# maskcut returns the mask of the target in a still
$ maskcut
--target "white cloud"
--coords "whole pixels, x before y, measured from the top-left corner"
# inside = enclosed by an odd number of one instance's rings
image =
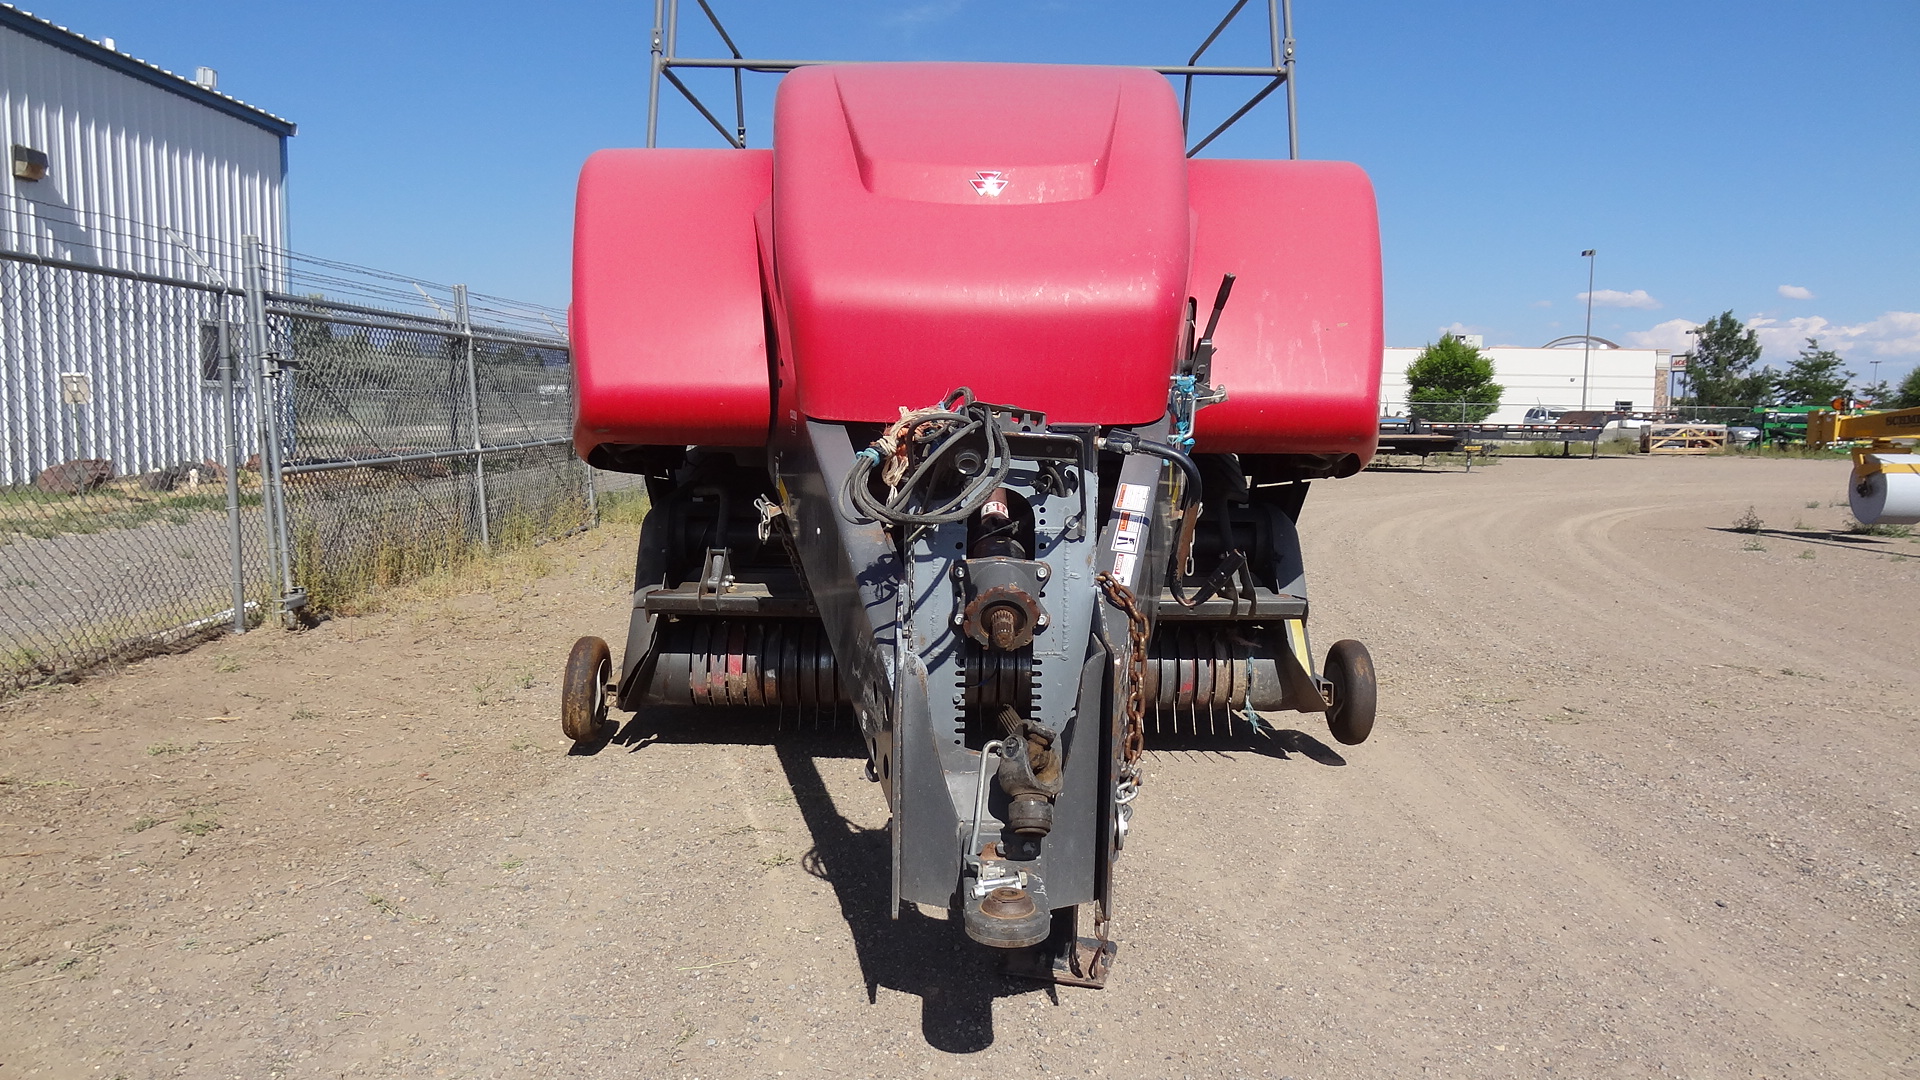
[[[933,0],[933,2],[921,3],[893,13],[882,19],[883,24],[907,30],[913,30],[949,19],[960,11],[965,5],[965,0]]]
[[[1449,325],[1437,328],[1437,333],[1442,335],[1449,334],[1460,336],[1471,334],[1482,334],[1483,330],[1479,327],[1468,325],[1457,321]]]
[[[1635,290],[1628,292],[1607,289],[1594,291],[1591,295],[1593,305],[1599,307],[1609,307],[1639,309],[1657,309],[1662,306],[1658,300],[1652,297],[1644,290]],[[1575,298],[1584,303],[1590,294],[1582,292]]]
[[[1851,359],[1860,356],[1880,356],[1887,357],[1920,356],[1920,312],[1892,311],[1864,323],[1840,325],[1818,315],[1783,320],[1757,316],[1748,320],[1748,325],[1757,332],[1764,350],[1773,356],[1790,356],[1796,354],[1808,338],[1817,338],[1823,347],[1836,350]]]
[[[1764,363],[1784,362],[1799,352],[1808,338],[1818,338],[1822,347],[1832,349],[1852,360],[1875,357],[1920,357],[1920,312],[1892,311],[1860,324],[1838,324],[1818,315],[1781,319],[1756,315],[1746,322],[1756,333],[1764,351]],[[1626,333],[1626,343],[1636,347],[1689,351],[1694,339],[1686,333],[1701,324],[1695,320],[1676,318],[1659,323],[1647,330]]]
[[[1814,299],[1814,293],[1809,289],[1799,285],[1779,285],[1777,291],[1782,298],[1796,300],[1807,300]]]
[[[1699,325],[1695,320],[1676,318],[1660,323],[1646,331],[1631,332],[1625,335],[1627,344],[1640,348],[1664,349],[1676,352],[1690,351],[1694,340],[1687,332]]]

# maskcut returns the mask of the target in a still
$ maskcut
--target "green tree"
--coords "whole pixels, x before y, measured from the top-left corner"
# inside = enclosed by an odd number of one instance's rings
[[[1870,403],[1876,408],[1887,408],[1892,407],[1889,403],[1895,398],[1895,392],[1884,379],[1878,382],[1856,388],[1853,393],[1854,397]]]
[[[1902,381],[1890,404],[1891,408],[1913,408],[1920,407],[1920,366],[1916,366]]]
[[[1765,402],[1773,385],[1770,373],[1756,369],[1762,352],[1756,333],[1734,318],[1730,309],[1694,329],[1696,343],[1687,371],[1689,393],[1677,403],[1684,405],[1752,408]]]
[[[1820,348],[1817,339],[1807,338],[1807,344],[1785,372],[1773,378],[1773,389],[1781,405],[1826,405],[1834,399],[1847,395],[1849,384],[1855,376],[1855,372],[1842,370],[1844,360],[1833,350]]]
[[[1497,409],[1504,387],[1493,382],[1494,370],[1492,363],[1475,348],[1448,332],[1436,343],[1429,344],[1406,369],[1411,415],[1422,420],[1478,423]]]

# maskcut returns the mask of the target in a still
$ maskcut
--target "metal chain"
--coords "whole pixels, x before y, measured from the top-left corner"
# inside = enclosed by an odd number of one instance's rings
[[[1123,803],[1130,800],[1141,779],[1138,763],[1144,748],[1145,676],[1148,647],[1149,622],[1137,605],[1137,598],[1130,588],[1107,572],[1096,575],[1096,582],[1109,602],[1127,617],[1129,624],[1129,651],[1125,705],[1127,723],[1122,738],[1122,786],[1127,789],[1126,797],[1116,800]]]
[[[1109,916],[1106,902],[1097,900],[1094,905],[1094,932],[1095,944],[1086,960],[1083,977],[1095,983],[1103,982],[1111,965],[1115,950],[1109,934]],[[1076,942],[1073,954],[1076,968],[1081,958],[1080,946]]]

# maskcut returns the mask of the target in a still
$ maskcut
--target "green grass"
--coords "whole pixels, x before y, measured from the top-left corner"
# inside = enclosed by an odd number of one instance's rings
[[[1588,457],[1593,451],[1591,443],[1577,439],[1564,444],[1555,439],[1494,444],[1488,449],[1491,454],[1506,457],[1560,457],[1564,455],[1572,457]],[[1601,453],[1637,452],[1637,443],[1632,443],[1633,451],[1618,450],[1613,448],[1626,440],[1614,440],[1601,443]]]
[[[1884,524],[1868,525],[1849,518],[1846,527],[1847,532],[1853,534],[1905,539],[1913,536],[1913,527],[1908,525]]]
[[[66,534],[90,534],[135,527],[161,521],[177,525],[187,524],[196,514],[226,510],[225,488],[218,485],[176,493],[141,492],[110,485],[79,495],[52,494],[27,486],[0,489],[0,545],[22,537],[49,539]],[[257,506],[261,500],[258,493],[241,492],[242,506]]]
[[[187,818],[179,823],[178,827],[181,832],[196,836],[205,836],[223,827],[215,816],[196,810],[188,813]]]
[[[311,611],[350,613],[378,606],[374,598],[399,587],[431,579],[444,579],[445,592],[479,588],[498,568],[493,564],[588,526],[584,500],[556,499],[545,505],[521,505],[497,514],[490,524],[491,547],[482,546],[463,520],[423,515],[409,522],[391,518],[382,532],[361,539],[351,536],[353,529],[337,524],[324,530],[315,522],[329,514],[352,513],[350,500],[301,518],[293,542],[296,578],[307,590]],[[637,520],[633,499],[602,499],[602,523]],[[644,494],[638,501],[644,514]]]
[[[630,489],[597,494],[597,505],[601,524],[640,525],[649,506],[645,489]]]
[[[1758,445],[1735,448],[1731,447],[1725,452],[1733,456],[1774,459],[1812,460],[1831,460],[1849,453],[1847,446],[1840,446],[1828,449],[1815,449],[1802,444],[1789,444],[1784,446]]]

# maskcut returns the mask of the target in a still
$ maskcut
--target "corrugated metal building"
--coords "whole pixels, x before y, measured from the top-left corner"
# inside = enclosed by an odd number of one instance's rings
[[[293,123],[219,92],[212,69],[179,76],[6,4],[0,4],[0,137],[11,163],[0,191],[0,249],[68,264],[210,284],[215,275],[236,286],[242,282],[242,237],[258,236],[275,252],[285,247],[286,140],[296,132]],[[218,381],[209,378],[201,338],[225,305],[220,298],[131,279],[10,260],[0,284],[0,433],[0,484],[29,483],[40,469],[73,457],[111,458],[122,475],[220,456],[222,404]]]

